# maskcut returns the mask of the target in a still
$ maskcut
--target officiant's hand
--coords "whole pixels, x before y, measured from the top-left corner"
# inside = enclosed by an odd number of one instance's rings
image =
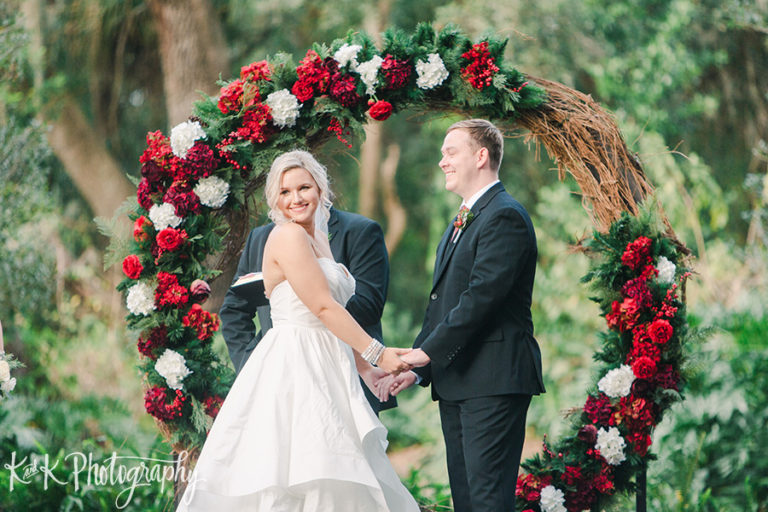
[[[414,367],[422,367],[427,365],[431,360],[429,356],[422,350],[417,348],[418,349],[414,349],[408,353],[401,356],[401,359],[405,362]]]
[[[404,348],[387,347],[376,363],[377,366],[387,372],[393,375],[397,375],[404,371],[410,370],[413,366],[401,358],[410,353],[413,349]]]

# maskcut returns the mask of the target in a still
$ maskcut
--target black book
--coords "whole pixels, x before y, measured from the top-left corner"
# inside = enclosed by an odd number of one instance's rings
[[[262,272],[252,272],[239,277],[230,288],[240,297],[245,299],[250,303],[254,304],[258,307],[268,305],[269,301],[265,294],[265,290]]]

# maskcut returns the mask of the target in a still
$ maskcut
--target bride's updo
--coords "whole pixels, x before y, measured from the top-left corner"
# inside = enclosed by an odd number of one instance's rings
[[[315,214],[316,228],[327,230],[327,223],[330,214],[329,210],[332,204],[333,195],[329,185],[327,171],[325,167],[317,161],[311,153],[301,150],[294,150],[278,156],[273,162],[266,180],[265,189],[266,200],[269,208],[268,217],[277,224],[281,224],[291,221],[279,209],[277,205],[279,195],[281,178],[285,172],[295,168],[301,168],[307,170],[313,178],[320,191],[320,203]]]

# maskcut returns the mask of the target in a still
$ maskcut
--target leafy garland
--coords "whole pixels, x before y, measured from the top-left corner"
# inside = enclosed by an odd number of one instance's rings
[[[601,363],[601,377],[589,392],[585,405],[572,419],[572,433],[551,446],[545,438],[543,452],[521,464],[528,473],[519,477],[516,490],[518,510],[556,512],[591,510],[596,503],[603,505],[616,493],[633,489],[632,478],[652,456],[649,452],[652,432],[672,403],[681,400],[684,381],[680,369],[684,361],[683,346],[689,335],[684,303],[678,293],[690,274],[683,266],[684,256],[664,233],[659,222],[650,211],[644,210],[638,218],[625,213],[613,223],[608,234],[594,233],[594,237],[585,243],[586,248],[600,256],[600,260],[582,280],[591,284],[609,331],[601,333],[602,348],[593,356]]]
[[[383,33],[383,48],[378,50],[369,36],[355,31],[329,45],[315,44],[296,66],[284,53],[243,67],[238,79],[222,83],[219,97],[207,97],[195,104],[193,117],[173,128],[169,138],[158,131],[148,134],[136,199],[128,214],[135,228],[122,265],[126,277],[117,288],[126,292],[128,326],[139,333],[140,366],[146,384],[145,407],[177,449],[199,449],[235,375],[211,350],[211,338],[219,328],[219,318],[201,307],[210,292],[209,281],[220,273],[205,266],[206,258],[220,251],[227,228],[227,213],[246,208],[246,194],[258,188],[274,157],[296,147],[315,148],[334,136],[347,147],[369,119],[384,121],[394,112],[411,108],[453,109],[507,122],[522,111],[538,109],[547,101],[545,91],[502,60],[506,41],[490,37],[474,43],[453,25],[436,32],[429,24],[420,24],[411,36],[393,28]],[[631,477],[646,457],[652,430],[671,403],[679,399],[681,348],[686,332],[684,307],[677,295],[678,285],[688,274],[680,270],[681,256],[648,214],[642,219],[625,214],[606,235],[596,233],[588,247],[604,255],[605,261],[586,278],[593,283],[610,330],[603,337],[603,349],[596,356],[606,370],[574,424],[574,433],[522,465],[529,473],[518,480],[519,508],[546,512],[587,509],[600,497],[631,488]]]

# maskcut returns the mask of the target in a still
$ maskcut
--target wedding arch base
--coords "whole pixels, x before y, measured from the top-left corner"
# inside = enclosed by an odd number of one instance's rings
[[[561,180],[569,172],[581,187],[584,206],[595,226],[594,236],[582,246],[596,256],[593,268],[586,277],[607,323],[595,358],[600,378],[587,389],[585,404],[570,415],[571,433],[554,443],[545,440],[543,452],[524,462],[516,490],[519,510],[551,512],[587,510],[619,493],[633,491],[635,475],[650,457],[653,430],[672,403],[681,399],[683,351],[688,329],[681,290],[688,273],[684,266],[688,250],[676,240],[637,158],[629,152],[612,117],[588,96],[556,83],[522,74],[502,59],[507,40],[491,38],[473,42],[454,25],[438,30],[423,23],[412,34],[393,29],[384,32],[381,49],[365,33],[355,32],[328,45],[316,43],[296,65],[287,54],[244,66],[238,78],[221,84],[220,95],[196,102],[190,120],[173,128],[168,137],[159,131],[148,133],[136,198],[128,214],[134,225],[132,240],[118,248],[126,277],[117,288],[126,292],[128,326],[139,333],[137,346],[145,385],[145,407],[173,448],[191,465],[235,376],[211,349],[212,336],[219,328],[219,319],[201,306],[210,292],[209,283],[239,254],[247,229],[248,210],[259,206],[265,175],[275,155],[299,147],[315,150],[327,142],[349,146],[362,135],[364,123],[385,122],[392,112],[405,110],[450,111],[493,120],[501,129],[524,128],[538,151],[542,145],[558,166]]]

